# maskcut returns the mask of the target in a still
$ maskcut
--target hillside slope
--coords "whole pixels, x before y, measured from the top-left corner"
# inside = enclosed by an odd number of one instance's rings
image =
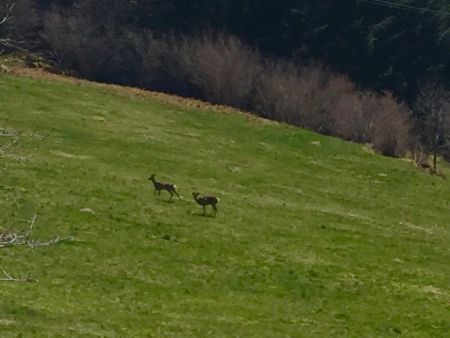
[[[29,274],[39,283],[0,283],[0,336],[151,336],[162,337],[185,336],[299,337],[372,336],[445,337],[450,331],[450,275],[449,182],[420,172],[407,161],[377,156],[358,145],[250,117],[188,108],[102,86],[0,75],[0,226],[11,231],[26,233],[31,216],[37,215],[33,239],[73,236],[75,240],[33,250],[24,246],[1,249],[0,267],[13,274]],[[216,194],[221,198],[217,218],[201,217],[201,209],[190,197],[193,190]],[[169,203],[167,193],[156,199],[147,178],[153,172],[159,180],[175,182],[184,199]]]

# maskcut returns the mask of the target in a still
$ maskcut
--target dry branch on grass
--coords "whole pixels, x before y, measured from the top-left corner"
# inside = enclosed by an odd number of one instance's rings
[[[29,276],[23,277],[19,274],[19,276],[18,277],[14,277],[2,268],[0,268],[0,271],[3,273],[4,277],[2,278],[0,278],[0,281],[17,282],[24,282],[22,283],[29,282],[38,282],[38,280],[28,277]]]
[[[12,232],[0,227],[0,248],[5,248],[22,245],[25,245],[33,249],[37,247],[44,247],[54,245],[67,240],[73,240],[73,237],[71,236],[65,238],[61,238],[57,236],[53,239],[44,241],[29,239],[32,233],[38,216],[34,214],[30,221],[29,227],[27,231],[23,234],[19,234]],[[19,272],[18,277],[13,277],[12,275],[2,268],[0,270],[3,274],[4,278],[0,278],[0,281],[19,282],[38,282],[38,280],[31,278],[27,276],[23,278]]]
[[[71,240],[74,238],[70,236],[63,238],[57,236],[53,239],[44,241],[40,240],[34,240],[30,239],[37,217],[35,213],[30,221],[29,230],[24,234],[17,234],[13,232],[10,232],[4,229],[0,228],[0,248],[5,248],[14,246],[25,245],[29,246],[30,248],[43,247],[54,245],[64,241]]]
[[[0,128],[0,137],[11,137],[15,135],[11,132],[5,129]]]

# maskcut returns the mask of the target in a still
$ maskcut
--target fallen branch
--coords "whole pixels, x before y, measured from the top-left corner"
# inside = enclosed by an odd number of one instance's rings
[[[28,277],[23,277],[19,276],[18,278],[14,277],[4,270],[5,269],[0,268],[0,269],[4,276],[4,278],[0,278],[0,281],[19,282],[38,282],[38,280]]]
[[[14,246],[25,245],[33,249],[37,247],[44,247],[53,245],[69,240],[73,240],[73,237],[71,236],[65,238],[61,238],[57,235],[54,239],[42,241],[43,240],[34,240],[30,238],[35,227],[36,222],[37,218],[37,214],[34,214],[30,220],[28,230],[23,234],[17,234],[13,232],[10,232],[0,226],[0,248],[5,248]],[[0,278],[0,282],[4,281],[7,282],[38,282],[38,280],[28,277],[24,277],[20,276],[16,277],[13,276],[4,269],[0,268],[0,272],[3,273],[3,278]]]
[[[64,238],[61,238],[58,236],[51,240],[45,241],[30,240],[26,242],[27,245],[32,248],[49,246],[53,245],[66,241],[72,240],[74,239],[73,236],[69,236]]]
[[[5,129],[0,128],[0,137],[12,137],[16,135],[11,132]]]
[[[53,239],[45,241],[37,240],[31,240],[30,237],[34,228],[37,217],[35,213],[30,221],[29,229],[24,235],[18,235],[15,233],[9,232],[4,229],[0,228],[0,248],[5,248],[14,246],[25,245],[29,246],[31,248],[42,247],[54,245],[60,243],[64,241],[73,240],[72,236],[61,238],[58,236]]]
[[[18,245],[24,244],[22,242],[23,236],[18,236],[17,234],[13,233],[6,232],[2,232],[1,234],[0,232],[0,248],[1,248]]]
[[[37,214],[35,213],[32,218],[30,222],[29,229],[25,236],[27,237],[25,238],[29,238],[29,237],[31,234],[33,230],[34,226],[35,223],[37,218]]]

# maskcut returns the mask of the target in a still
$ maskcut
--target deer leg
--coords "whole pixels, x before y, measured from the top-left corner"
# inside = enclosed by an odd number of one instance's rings
[[[212,205],[213,209],[213,214],[215,215],[217,212],[217,207],[214,205]]]
[[[173,191],[177,196],[180,200],[181,198],[181,196],[176,192],[178,191],[174,190]]]
[[[203,204],[203,214],[205,217],[206,213],[205,204],[204,206]]]
[[[168,190],[167,190],[170,194],[170,199],[168,200],[172,200],[173,196],[173,195],[172,191]]]

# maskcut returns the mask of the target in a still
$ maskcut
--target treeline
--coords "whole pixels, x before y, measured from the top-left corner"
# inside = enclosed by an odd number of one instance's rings
[[[170,33],[190,36],[206,30],[227,32],[238,37],[248,45],[257,48],[265,55],[296,59],[302,63],[306,60],[315,60],[327,65],[334,71],[347,74],[357,84],[379,92],[386,90],[393,92],[395,96],[412,104],[415,100],[423,83],[433,78],[450,85],[450,3],[446,0],[390,0],[386,1],[370,0],[286,0],[282,1],[276,0],[138,0],[134,1],[122,0],[29,0],[41,11],[56,6],[67,8],[79,8],[80,12],[93,11],[93,19],[98,22],[113,22],[119,27],[127,29],[146,29],[158,36]]]
[[[301,1],[269,2],[237,1],[184,1],[66,0],[17,0],[8,24],[9,37],[14,41],[24,41],[28,49],[42,52],[61,69],[93,80],[139,86],[145,88],[201,98],[214,103],[225,104],[255,112],[261,116],[362,143],[372,143],[377,150],[386,155],[395,156],[419,149],[421,154],[443,153],[449,134],[445,128],[434,129],[430,111],[435,111],[434,103],[426,102],[426,95],[418,96],[417,82],[409,83],[397,78],[391,89],[380,77],[390,72],[371,74],[365,79],[360,79],[358,87],[345,75],[337,73],[331,57],[346,44],[347,56],[340,55],[340,62],[346,59],[355,67],[365,59],[368,67],[371,61],[363,55],[352,60],[361,46],[352,32],[343,30],[347,21],[338,22],[334,15],[344,20],[341,11],[352,15],[366,7],[355,1],[342,2],[340,7],[330,2]],[[302,21],[309,21],[317,34],[309,36],[285,35],[291,14],[297,18],[304,28],[309,25]],[[380,89],[389,88],[401,96],[420,97],[420,105],[411,99],[408,106],[398,101],[393,95]],[[391,53],[391,75],[400,76],[394,69],[400,61],[395,59],[396,51]],[[413,59],[404,62],[423,62],[433,69],[434,64],[415,54]],[[324,34],[335,24],[334,39],[326,39]],[[372,51],[378,48],[378,38],[373,34]],[[311,20],[318,23],[324,20],[330,23],[314,28]],[[443,75],[447,65],[435,66]],[[413,48],[416,41],[404,36]],[[404,57],[412,56],[409,49],[403,51]],[[266,13],[266,25],[258,21]],[[420,78],[424,80],[434,72],[425,73]],[[251,27],[244,25],[247,19],[254,23]],[[446,114],[440,114],[440,121],[447,120]],[[392,17],[388,26],[391,27],[397,18]],[[383,24],[378,24],[377,32],[383,31]],[[446,104],[440,97],[436,101]],[[323,60],[322,64],[311,60]],[[396,90],[397,86],[407,91]],[[440,78],[434,73],[433,79]]]

